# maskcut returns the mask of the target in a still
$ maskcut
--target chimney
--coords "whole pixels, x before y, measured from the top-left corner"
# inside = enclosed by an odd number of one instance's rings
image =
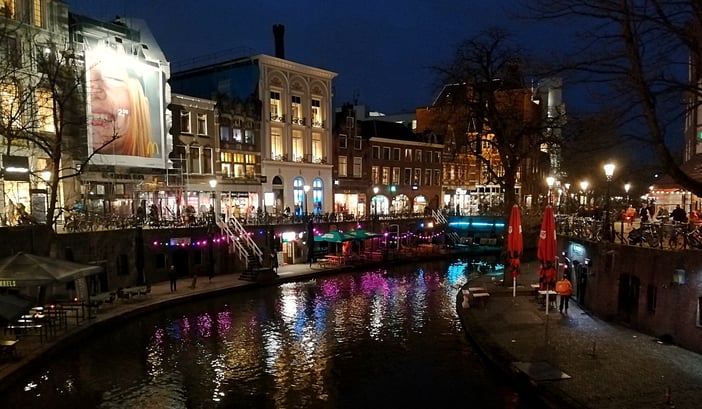
[[[284,33],[285,29],[284,25],[280,24],[273,25],[274,42],[275,48],[275,52],[274,56],[278,58],[285,59],[284,52]]]

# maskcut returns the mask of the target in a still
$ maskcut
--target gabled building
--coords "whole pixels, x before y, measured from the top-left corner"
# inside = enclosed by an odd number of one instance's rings
[[[277,215],[289,208],[291,212],[300,215],[307,213],[324,213],[332,211],[332,166],[330,160],[331,149],[332,81],[336,74],[329,71],[289,61],[284,58],[281,26],[275,26],[276,42],[276,56],[260,55],[248,56],[188,69],[172,74],[171,83],[174,91],[183,94],[213,100],[219,105],[256,104],[261,107],[255,121],[260,122],[260,140],[255,140],[257,134],[253,133],[250,145],[259,147],[260,161],[260,173],[255,175],[261,181],[256,189],[249,192],[250,205],[255,212],[260,208],[271,214]],[[220,126],[220,140],[230,137],[225,127]],[[257,164],[250,163],[257,170]]]
[[[364,107],[346,105],[339,110],[336,118],[334,154],[334,200],[335,204],[334,213],[342,218],[361,218],[367,216],[397,216],[422,215],[431,209],[438,210],[441,187],[441,154],[443,147],[439,140],[416,134],[404,124],[366,116]]]

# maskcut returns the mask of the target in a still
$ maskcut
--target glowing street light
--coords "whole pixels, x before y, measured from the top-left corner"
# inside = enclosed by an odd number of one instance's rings
[[[612,163],[608,163],[604,165],[604,170],[607,181],[606,203],[605,206],[605,240],[611,240],[612,225],[610,227],[610,208],[610,190],[611,182],[614,172],[616,166]]]
[[[546,180],[548,187],[548,204],[551,205],[552,203],[552,189],[555,182],[555,178],[552,176],[550,176],[546,178]]]
[[[586,205],[587,205],[588,200],[587,195],[587,191],[589,184],[589,182],[585,180],[584,180],[580,182],[580,186],[582,191],[584,195],[584,199],[581,204]]]
[[[630,183],[626,183],[624,186],[625,191],[626,195],[626,200],[628,205],[629,199],[629,191],[631,187],[631,185]]]
[[[304,196],[304,211],[306,216],[308,213],[308,198],[307,200],[309,189],[310,191],[310,187],[309,185],[305,185],[303,186]]]

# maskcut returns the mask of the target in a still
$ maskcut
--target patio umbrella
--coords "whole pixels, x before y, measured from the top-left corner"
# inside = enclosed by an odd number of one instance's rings
[[[11,294],[0,294],[0,319],[10,322],[15,320],[28,311],[32,303],[30,300]]]
[[[556,277],[555,262],[556,264],[556,242],[555,219],[552,208],[549,204],[544,211],[539,237],[537,251],[537,256],[541,264],[539,274],[540,282],[544,284],[544,289],[547,291],[546,296],[546,314],[548,314],[549,302],[549,296],[548,291],[552,290],[552,283],[555,283]]]
[[[371,239],[375,237],[381,237],[382,235],[383,234],[367,232],[366,230],[360,229],[355,229],[357,230],[350,231],[346,233],[350,237],[355,240],[364,240]]]
[[[102,271],[102,267],[91,265],[87,265],[51,258],[34,255],[20,252],[14,255],[0,259],[0,287],[19,287],[38,286],[69,282],[79,278],[91,275],[96,274]]]
[[[508,231],[506,243],[506,247],[508,262],[510,267],[513,280],[513,297],[516,297],[516,280],[519,273],[520,261],[523,251],[523,240],[521,218],[519,206],[516,203],[511,210],[508,226]]]

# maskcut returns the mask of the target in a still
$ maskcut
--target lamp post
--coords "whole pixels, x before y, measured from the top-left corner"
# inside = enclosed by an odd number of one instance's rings
[[[624,186],[625,191],[626,195],[626,203],[629,204],[629,191],[631,187],[631,185],[630,183],[626,183]]]
[[[608,163],[604,165],[604,170],[607,182],[606,198],[605,209],[605,240],[610,241],[612,237],[612,226],[610,226],[610,208],[610,187],[613,174],[614,174],[615,166],[613,163]]]
[[[307,215],[308,213],[308,205],[307,200],[309,189],[310,191],[310,187],[309,185],[305,185],[303,186],[304,196],[304,214]]]
[[[565,211],[568,212],[569,212],[570,202],[569,198],[570,196],[570,183],[566,183],[564,184],[565,190],[564,189],[565,196],[565,200],[564,198],[565,204]]]
[[[215,219],[216,209],[216,191],[217,181],[216,179],[212,179],[208,181],[211,188],[211,193],[210,197],[211,201],[210,207],[211,205],[211,216],[212,218],[211,223],[214,223]]]
[[[585,180],[580,182],[581,189],[583,193],[584,196],[584,200],[582,201],[581,202],[582,205],[586,205],[588,204],[587,191],[589,185],[588,181]]]
[[[546,178],[546,180],[548,187],[548,204],[551,205],[552,203],[552,189],[555,182],[555,178],[552,176],[550,176]]]
[[[216,192],[217,180],[213,178],[209,180],[209,184],[212,190],[211,193],[211,202],[210,227],[209,232],[208,255],[209,257],[208,274],[210,278],[214,276],[215,269],[214,252],[214,227],[216,223]],[[195,281],[193,281],[193,288],[195,284]]]

